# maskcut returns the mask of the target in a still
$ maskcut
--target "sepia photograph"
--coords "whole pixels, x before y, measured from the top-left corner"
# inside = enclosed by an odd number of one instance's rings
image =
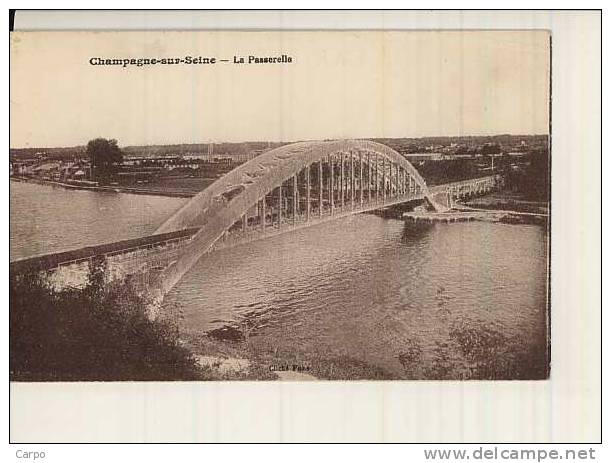
[[[504,31],[12,32],[10,51],[10,381],[15,382],[168,381],[547,380],[550,374],[550,283],[551,35],[545,30]]]

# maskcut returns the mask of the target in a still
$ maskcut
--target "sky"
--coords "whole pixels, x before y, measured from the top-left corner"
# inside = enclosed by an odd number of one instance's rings
[[[19,32],[11,34],[10,147],[50,147],[84,145],[94,137],[116,138],[120,146],[137,145],[245,141],[288,141],[322,139],[445,136],[497,134],[548,134],[549,88],[549,34],[545,31],[416,31],[187,32]],[[158,58],[204,56],[230,60],[216,65],[94,66],[89,63],[90,58]],[[290,64],[233,64],[233,57],[284,55],[292,57]]]

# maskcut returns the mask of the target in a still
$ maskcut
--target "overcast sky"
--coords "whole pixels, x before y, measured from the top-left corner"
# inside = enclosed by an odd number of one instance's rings
[[[183,32],[13,33],[11,43],[11,147],[48,147],[82,145],[94,137],[116,138],[121,146],[131,145],[236,141],[287,141],[311,139],[496,134],[544,134],[548,132],[549,36],[545,31],[510,32]],[[236,65],[232,64],[131,67],[89,65],[91,57],[114,58],[212,56],[233,61],[233,56],[279,56],[284,53],[294,59],[290,64]]]

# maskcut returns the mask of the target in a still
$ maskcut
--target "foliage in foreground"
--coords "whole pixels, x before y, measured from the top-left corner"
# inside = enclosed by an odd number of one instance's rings
[[[10,287],[10,379],[14,381],[101,381],[124,380],[175,380],[196,379],[198,372],[195,361],[189,351],[178,343],[178,330],[168,321],[152,320],[148,318],[146,301],[136,293],[131,285],[124,283],[105,285],[103,281],[103,271],[94,269],[91,273],[88,285],[83,289],[74,288],[55,290],[38,275],[11,276]]]

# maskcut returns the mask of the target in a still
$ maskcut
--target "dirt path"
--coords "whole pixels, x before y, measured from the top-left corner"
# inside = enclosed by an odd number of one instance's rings
[[[275,373],[278,377],[280,381],[315,381],[319,379],[311,374],[301,372],[291,371],[276,371]]]

